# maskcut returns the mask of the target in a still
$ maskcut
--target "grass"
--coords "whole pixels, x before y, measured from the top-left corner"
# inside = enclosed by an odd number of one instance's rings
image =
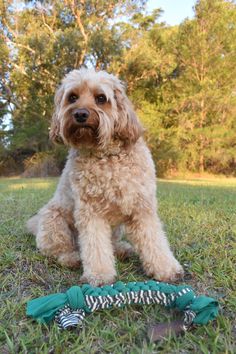
[[[57,179],[0,179],[0,186],[0,256],[0,283],[1,289],[0,324],[0,353],[143,353],[236,353],[235,340],[235,315],[236,311],[235,276],[236,202],[236,180],[197,180],[159,181],[158,186],[159,210],[173,248],[177,257],[189,269],[184,283],[192,285],[196,291],[219,299],[221,308],[219,318],[206,326],[199,327],[181,337],[169,337],[157,343],[150,343],[147,338],[147,326],[154,323],[167,321],[179,316],[176,312],[165,310],[157,306],[135,306],[98,312],[86,318],[84,330],[80,330],[60,332],[54,324],[49,327],[37,324],[25,315],[26,302],[33,298],[63,290],[78,283],[81,272],[68,270],[59,266],[51,259],[45,258],[36,251],[34,238],[25,232],[25,222],[29,216],[36,212],[50,197],[55,189]],[[129,262],[117,264],[118,278],[124,281],[143,280],[145,277],[137,257],[133,257]]]

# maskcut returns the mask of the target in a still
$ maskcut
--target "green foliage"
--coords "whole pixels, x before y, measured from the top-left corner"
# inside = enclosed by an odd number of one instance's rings
[[[124,57],[125,63],[122,67],[123,77],[127,78],[129,85],[129,92],[139,110],[141,118],[148,129],[148,139],[160,172],[182,170],[218,173],[234,173],[236,165],[236,98],[235,94],[236,62],[236,17],[235,4],[230,1],[218,1],[201,0],[196,3],[195,10],[195,18],[184,22],[178,27],[166,27],[162,24],[156,23],[154,18],[152,27],[140,32],[134,25],[133,30],[138,38],[126,52]],[[142,26],[143,20],[140,16],[135,18],[135,25],[138,18]]]
[[[236,18],[235,5],[228,1],[212,1],[204,0],[197,2],[195,9],[195,19],[191,21],[186,21],[180,26],[177,38],[176,52],[177,64],[179,75],[173,82],[176,102],[174,106],[179,123],[180,130],[179,143],[188,155],[188,159],[184,158],[186,167],[203,172],[206,169],[211,169],[215,164],[215,172],[219,172],[220,167],[216,160],[220,157],[226,161],[228,165],[236,163],[236,156],[229,148],[236,137],[235,115],[236,99],[235,94],[236,58],[234,54],[236,50]]]
[[[114,72],[127,82],[129,94],[147,130],[146,137],[150,146],[160,174],[186,170],[204,172],[234,174],[236,169],[236,97],[235,93],[236,73],[236,19],[235,2],[228,0],[200,0],[196,2],[194,19],[185,21],[179,26],[171,27],[159,22],[161,10],[156,8],[150,15],[144,11],[147,0],[125,1],[102,1],[88,0],[84,2],[73,0],[47,2],[26,1],[18,5],[13,1],[0,0],[0,161],[15,153],[24,155],[27,150],[29,155],[40,152],[49,151],[53,149],[48,140],[48,127],[52,112],[54,92],[62,77],[70,70],[86,65]]]

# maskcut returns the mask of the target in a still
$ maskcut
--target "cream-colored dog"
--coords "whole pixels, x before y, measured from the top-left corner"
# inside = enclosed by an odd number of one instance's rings
[[[113,282],[116,276],[114,253],[125,256],[131,252],[131,245],[119,239],[119,228],[112,233],[112,228],[124,224],[127,237],[140,256],[147,275],[163,281],[173,280],[183,272],[182,268],[171,252],[168,242],[157,214],[155,169],[150,152],[142,137],[143,130],[125,93],[122,83],[115,77],[103,71],[96,72],[91,69],[82,68],[69,73],[64,79],[55,96],[55,108],[50,132],[51,140],[60,141],[71,147],[66,165],[53,198],[34,216],[28,222],[28,230],[36,235],[37,246],[43,254],[56,257],[60,264],[72,267],[78,266],[81,259],[83,267],[83,275],[81,279],[94,285]]]

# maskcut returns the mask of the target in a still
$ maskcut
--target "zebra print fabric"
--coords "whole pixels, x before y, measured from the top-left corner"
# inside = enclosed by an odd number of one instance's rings
[[[104,309],[108,309],[112,307],[121,307],[127,304],[159,304],[165,306],[171,305],[175,299],[192,290],[190,289],[186,288],[176,294],[166,294],[162,292],[149,290],[132,291],[124,293],[117,294],[113,296],[108,295],[104,296],[95,296],[85,295],[86,306],[93,312],[97,310]],[[72,310],[67,304],[64,308],[59,311],[56,315],[55,320],[58,325],[60,329],[65,329],[72,328],[78,326],[82,326],[82,323],[85,316],[85,312],[81,309],[77,310]],[[183,324],[183,329],[186,330],[191,326],[193,320],[196,315],[193,311],[187,310],[185,313]]]
[[[85,318],[85,314],[84,310],[78,309],[80,310],[74,310],[69,307],[67,305],[57,313],[55,317],[55,321],[60,329],[70,329],[78,326],[82,327],[84,318]]]

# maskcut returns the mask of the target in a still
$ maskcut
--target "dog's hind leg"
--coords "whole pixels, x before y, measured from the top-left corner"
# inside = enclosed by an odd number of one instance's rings
[[[38,228],[36,236],[36,241],[37,247],[41,253],[47,256],[51,256],[57,259],[60,264],[72,268],[77,268],[80,264],[79,252],[76,241],[77,237],[76,232],[73,225],[73,216],[72,212],[67,211],[63,209],[55,204],[51,203],[44,208],[40,212]]]
[[[71,267],[78,267],[80,263],[79,252],[77,242],[78,235],[74,225],[73,211],[74,205],[70,186],[68,173],[70,169],[69,162],[68,160],[58,184],[57,189],[52,199],[35,215],[27,221],[27,227],[28,231],[36,236],[36,241],[37,247],[42,254],[56,258],[61,265]]]
[[[40,218],[39,214],[36,214],[32,216],[27,222],[27,231],[32,234],[36,236],[38,231],[38,227]]]

